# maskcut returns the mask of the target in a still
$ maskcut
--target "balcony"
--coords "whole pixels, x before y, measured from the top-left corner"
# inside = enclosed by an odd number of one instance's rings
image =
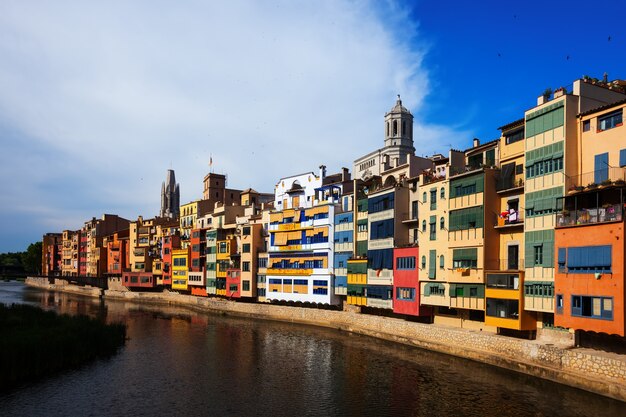
[[[626,183],[626,168],[612,167],[608,167],[594,171],[582,174],[576,176],[566,177],[565,182],[566,189],[570,193],[593,190],[597,188],[603,188],[613,186],[623,187]]]
[[[563,227],[584,225],[615,222],[622,221],[623,217],[623,212],[621,203],[604,207],[590,208],[583,208],[579,210],[570,211],[566,209],[556,215],[556,227]]]
[[[496,192],[501,193],[511,191],[518,191],[523,190],[524,186],[524,182],[522,178],[517,179],[512,176],[507,177],[501,177],[497,180],[496,187]]]
[[[520,271],[524,270],[524,259],[515,257],[510,258],[494,259],[489,259],[485,260],[485,270],[490,271]]]

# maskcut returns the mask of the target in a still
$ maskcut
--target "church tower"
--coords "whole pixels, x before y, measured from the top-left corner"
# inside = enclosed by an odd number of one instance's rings
[[[399,95],[394,107],[389,112],[385,114],[385,144],[384,153],[389,156],[391,162],[397,159],[399,164],[406,163],[407,158],[407,154],[414,155],[415,151],[413,139],[413,116],[408,109],[403,106]],[[392,165],[396,166],[399,165],[395,163]]]
[[[162,183],[161,202],[161,206],[160,217],[164,217],[174,219],[179,219],[180,201],[180,195],[179,184],[176,183],[174,170],[168,170],[167,172],[166,181]]]

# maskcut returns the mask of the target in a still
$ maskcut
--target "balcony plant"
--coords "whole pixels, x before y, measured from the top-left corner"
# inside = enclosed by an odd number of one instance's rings
[[[610,179],[606,179],[601,182],[601,186],[605,187],[608,186],[612,185],[612,181]]]
[[[617,179],[616,181],[615,179],[614,185],[618,186],[622,186],[626,185],[626,182],[622,179]]]
[[[588,184],[586,188],[590,190],[595,189],[598,187],[598,184],[594,182],[589,184]]]

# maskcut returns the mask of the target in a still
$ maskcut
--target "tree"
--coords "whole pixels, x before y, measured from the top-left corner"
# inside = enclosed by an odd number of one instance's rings
[[[41,273],[42,249],[42,243],[40,240],[39,242],[33,243],[29,245],[26,251],[22,253],[21,260],[23,265],[26,272],[31,273]]]

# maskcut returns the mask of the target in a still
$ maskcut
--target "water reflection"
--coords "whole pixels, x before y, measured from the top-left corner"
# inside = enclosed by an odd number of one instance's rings
[[[325,329],[285,323],[257,321],[209,314],[168,306],[139,305],[29,289],[7,288],[0,284],[0,301],[13,298],[16,302],[26,302],[69,314],[87,314],[109,322],[124,321],[128,326],[129,340],[123,350],[115,357],[0,395],[0,415],[34,415],[58,416],[77,415],[121,415],[300,416],[328,415],[421,416],[522,416],[585,415],[626,416],[625,404],[570,388],[464,360],[356,335]]]

